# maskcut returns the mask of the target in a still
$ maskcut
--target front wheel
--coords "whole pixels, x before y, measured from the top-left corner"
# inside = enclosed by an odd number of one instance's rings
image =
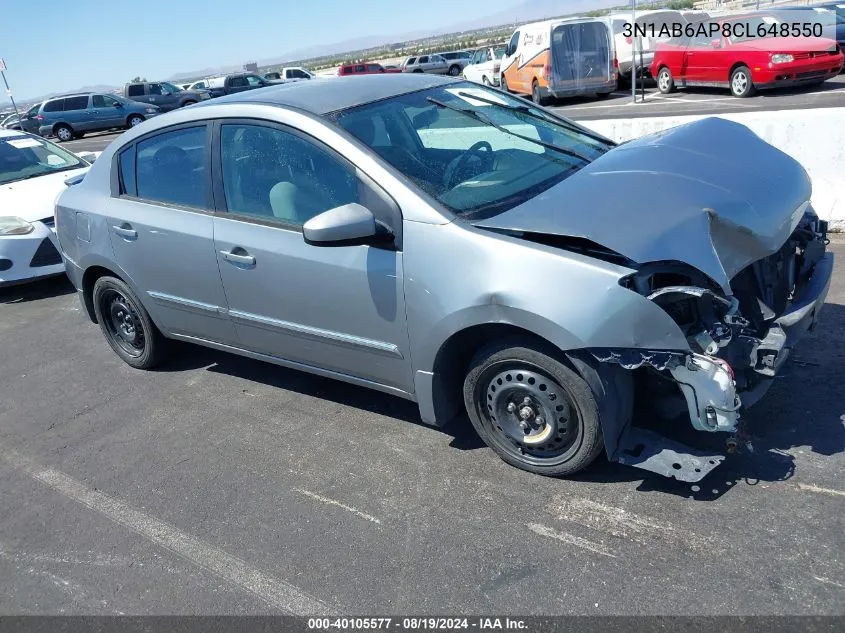
[[[460,66],[456,65],[451,65],[448,71],[448,75],[455,77],[461,74],[461,70]]]
[[[754,92],[754,86],[752,80],[751,72],[749,68],[745,66],[740,66],[732,72],[730,80],[731,93],[736,97],[741,98],[745,98],[751,96]]]
[[[132,128],[140,124],[144,121],[144,117],[138,114],[134,114],[127,118],[127,127]]]
[[[666,67],[662,67],[658,73],[657,80],[657,87],[661,94],[668,94],[674,91],[675,87],[674,80],[671,71]]]
[[[557,358],[559,354],[554,350],[525,339],[519,338],[492,343],[479,351],[472,362],[464,383],[464,401],[471,423],[483,441],[507,463],[533,473],[550,476],[571,475],[587,466],[598,456],[603,447],[597,400],[589,386],[580,376]]]
[[[132,367],[140,369],[150,369],[160,362],[164,352],[165,340],[132,290],[122,280],[105,275],[97,280],[93,289],[93,303],[97,320],[108,343],[119,357]]]
[[[197,102],[193,100],[186,100],[182,105],[182,107],[184,107],[196,104]]]
[[[486,75],[484,76],[482,76],[482,84],[485,86],[489,86],[491,85]]]
[[[508,87],[507,81],[503,73],[500,78],[500,86],[501,90],[507,93],[511,93]]]

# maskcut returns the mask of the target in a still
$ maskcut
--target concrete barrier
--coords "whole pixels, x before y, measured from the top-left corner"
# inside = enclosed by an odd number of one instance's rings
[[[845,107],[817,109],[745,112],[715,115],[745,125],[769,143],[785,152],[800,162],[811,176],[813,187],[813,206],[821,218],[829,221],[832,230],[845,231],[845,188],[843,184],[843,173],[845,169]],[[618,142],[630,139],[714,115],[599,120],[580,121],[582,125]]]

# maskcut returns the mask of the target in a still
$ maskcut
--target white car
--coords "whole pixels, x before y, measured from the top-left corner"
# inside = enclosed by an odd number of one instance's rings
[[[481,48],[475,51],[472,56],[468,65],[464,67],[461,75],[468,80],[487,85],[498,86],[500,83],[500,66],[507,45],[502,45],[498,46]]]
[[[90,167],[90,161],[71,153],[44,139],[24,132],[0,129],[0,287],[40,278],[64,273],[65,269],[54,230],[54,201],[67,186],[66,181],[71,178],[84,175]]]

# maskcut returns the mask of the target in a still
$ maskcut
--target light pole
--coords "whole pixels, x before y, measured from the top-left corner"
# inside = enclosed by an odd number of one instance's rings
[[[632,15],[631,19],[632,35],[631,81],[632,87],[632,102],[636,104],[636,87],[637,83],[636,78],[636,48],[638,39],[636,33],[636,0],[631,0]]]
[[[5,76],[6,66],[5,61],[0,57],[0,77],[1,75],[8,95],[13,107],[15,114],[20,120],[20,116],[13,98],[12,94]]]

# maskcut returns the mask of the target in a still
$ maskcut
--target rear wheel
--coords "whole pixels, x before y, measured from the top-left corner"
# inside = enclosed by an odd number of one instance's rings
[[[675,87],[674,80],[671,71],[666,67],[662,67],[658,73],[657,78],[657,87],[661,94],[668,94],[674,91]]]
[[[535,79],[532,84],[532,99],[534,103],[541,106],[545,105],[546,101],[542,94],[538,81]]]
[[[500,79],[500,87],[502,91],[507,92],[509,93],[510,91],[508,87],[507,81],[504,75],[502,75]]]
[[[182,107],[188,106],[197,103],[196,101],[192,100],[186,100],[182,105]]]
[[[453,65],[449,67],[448,73],[449,75],[454,77],[460,75],[461,71],[461,69],[459,65]]]
[[[54,127],[53,132],[59,142],[67,142],[73,140],[74,135],[73,131],[71,127],[65,124],[59,124]]]
[[[483,441],[509,464],[534,473],[552,476],[568,475],[584,468],[596,458],[603,448],[597,400],[587,383],[574,371],[557,359],[559,353],[554,349],[523,338],[516,338],[491,344],[478,352],[472,362],[464,384],[464,400],[471,422]]]
[[[104,276],[97,280],[93,289],[93,303],[97,320],[108,343],[119,357],[132,367],[142,369],[149,369],[158,364],[163,356],[165,344],[164,337],[150,319],[149,315],[130,288],[122,281],[114,277]]]
[[[127,122],[127,127],[132,128],[138,125],[144,121],[144,117],[138,114],[133,114],[128,117]]]
[[[740,66],[733,71],[731,75],[730,82],[731,93],[736,97],[741,98],[745,98],[751,96],[754,92],[754,88],[750,69],[745,66]]]

